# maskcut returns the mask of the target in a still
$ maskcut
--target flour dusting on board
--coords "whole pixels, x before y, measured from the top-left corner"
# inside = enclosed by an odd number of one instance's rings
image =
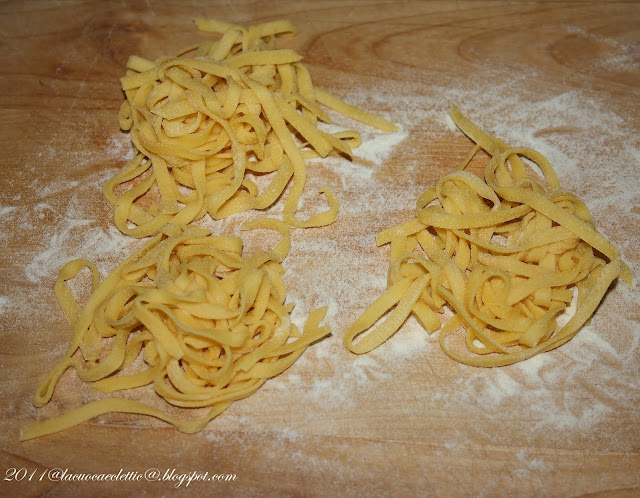
[[[9,307],[10,303],[9,298],[5,296],[0,296],[0,315],[3,315]]]
[[[105,181],[117,171],[114,166],[121,164],[131,155],[120,135],[131,141],[123,133],[109,139],[109,146],[105,151],[105,156],[114,162],[108,169],[88,174],[81,180],[60,175],[46,182],[37,174],[37,170],[26,165],[19,178],[25,184],[29,196],[15,196],[11,199],[0,199],[3,205],[0,220],[0,232],[12,241],[25,236],[31,242],[15,255],[15,278],[23,278],[29,285],[29,296],[21,296],[11,293],[5,316],[11,313],[13,325],[21,328],[26,325],[30,314],[63,316],[57,307],[53,293],[53,285],[61,268],[72,259],[83,258],[95,263],[103,277],[141,243],[124,235],[113,226],[111,210],[102,199],[102,187]],[[62,160],[72,166],[85,165],[98,160],[85,152],[56,151],[48,147],[34,155],[39,160]],[[0,292],[7,292],[9,282],[1,282]],[[72,290],[86,293],[86,289],[77,289],[72,281]],[[59,349],[64,350],[67,344],[60,344]],[[38,333],[31,329],[28,333]]]
[[[445,164],[431,164],[419,151],[429,150],[428,144],[463,134],[449,128],[446,111],[452,102],[480,126],[512,146],[532,147],[547,155],[566,189],[579,195],[591,210],[598,228],[619,247],[637,275],[636,241],[624,228],[634,221],[625,206],[639,206],[638,172],[640,146],[631,126],[604,102],[585,91],[571,89],[559,94],[529,89],[526,76],[516,76],[510,81],[443,86],[417,90],[395,86],[393,80],[376,88],[375,95],[350,91],[343,96],[352,103],[370,109],[372,100],[389,106],[383,115],[401,126],[400,131],[386,135],[351,122],[347,125],[362,132],[363,141],[351,161],[337,156],[309,161],[305,202],[310,203],[324,184],[333,188],[341,202],[338,222],[326,228],[292,231],[292,249],[284,263],[289,302],[297,303],[292,318],[299,327],[311,311],[328,304],[327,321],[334,335],[311,346],[285,373],[269,381],[250,398],[234,404],[207,427],[205,434],[212,442],[231,431],[271,431],[286,444],[308,436],[310,431],[340,431],[355,435],[368,433],[354,422],[360,413],[368,413],[367,424],[380,424],[387,438],[402,437],[403,425],[415,422],[416,416],[446,418],[454,413],[464,414],[477,440],[506,445],[505,417],[510,427],[545,445],[563,437],[577,444],[601,437],[603,424],[611,422],[616,412],[640,404],[638,292],[619,283],[607,296],[589,326],[561,348],[506,368],[482,369],[457,364],[441,352],[437,333],[431,336],[411,317],[391,339],[367,356],[354,356],[342,346],[342,336],[348,325],[385,289],[388,247],[375,247],[375,232],[413,217],[416,197],[431,184],[418,179],[429,173],[437,177],[449,172],[460,156]],[[114,170],[81,178],[59,179],[46,185],[33,177],[33,199],[0,199],[0,234],[15,238],[12,227],[19,227],[38,243],[17,255],[9,271],[24,276],[36,300],[12,297],[9,284],[0,284],[0,315],[17,320],[31,312],[47,317],[55,303],[51,289],[59,268],[71,258],[83,257],[97,262],[105,274],[141,243],[120,234],[111,224],[111,211],[102,200],[101,185]],[[205,219],[202,224],[220,232],[238,235],[237,225],[244,219],[282,213],[281,202],[265,213],[249,213],[218,222]],[[452,427],[424,437],[452,452],[469,436]],[[107,140],[114,167],[132,157],[126,133]],[[620,451],[630,448],[629,428],[617,428],[611,445]],[[530,472],[545,469],[543,460],[529,459],[525,451],[518,456]],[[406,182],[395,181],[386,168],[409,178]],[[267,427],[261,417],[271,414],[275,422]],[[258,237],[242,233],[254,246]],[[322,420],[322,424],[309,424],[310,418]]]
[[[366,160],[377,166],[382,165],[389,157],[394,150],[394,148],[408,137],[408,132],[402,128],[401,130],[391,133],[382,134],[378,133],[367,133],[363,134],[363,141],[361,145],[354,150],[354,155],[358,158]]]

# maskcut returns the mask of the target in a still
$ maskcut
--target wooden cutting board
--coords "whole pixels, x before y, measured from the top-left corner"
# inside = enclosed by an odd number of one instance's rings
[[[2,174],[0,180],[0,232],[3,243],[0,286],[1,381],[2,494],[63,496],[126,493],[256,496],[341,495],[636,495],[640,493],[640,293],[619,283],[612,288],[588,328],[563,347],[521,365],[489,370],[459,365],[442,353],[436,337],[429,337],[412,319],[387,343],[367,356],[356,357],[341,347],[344,330],[384,288],[388,248],[375,248],[376,232],[411,217],[416,197],[468,153],[471,143],[447,122],[446,109],[454,102],[481,127],[514,145],[538,148],[550,158],[565,186],[588,203],[598,227],[617,245],[636,274],[639,263],[640,164],[640,6],[636,3],[366,2],[342,1],[313,2],[4,2],[0,8],[1,42]],[[105,273],[140,243],[118,234],[100,187],[130,155],[129,136],[118,129],[117,114],[123,97],[118,80],[131,53],[154,59],[201,39],[191,20],[198,15],[247,25],[282,18],[293,20],[299,33],[283,43],[301,53],[316,85],[402,125],[402,131],[387,136],[337,116],[338,124],[362,131],[365,142],[351,163],[340,158],[311,162],[304,214],[314,212],[317,188],[328,183],[341,200],[340,218],[332,227],[295,231],[285,277],[299,322],[314,308],[328,304],[333,336],[309,348],[295,365],[245,400],[239,401],[197,434],[185,435],[159,421],[113,414],[61,433],[24,443],[18,441],[20,428],[99,398],[68,371],[46,408],[36,409],[30,404],[35,388],[64,352],[71,334],[52,292],[59,267],[74,257],[91,257]],[[235,481],[176,483],[175,476],[191,472],[236,475]],[[238,234],[238,223],[255,213],[209,224],[215,232]],[[130,476],[117,482],[67,480],[76,475],[119,474]],[[249,251],[274,241],[245,235]],[[87,282],[81,279],[74,287],[82,295]]]

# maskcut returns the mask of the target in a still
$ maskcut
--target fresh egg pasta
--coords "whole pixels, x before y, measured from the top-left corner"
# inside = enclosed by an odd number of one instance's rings
[[[152,416],[167,422],[187,433],[197,432],[232,403],[253,393],[269,378],[276,376],[293,364],[309,345],[331,333],[327,325],[320,326],[327,307],[312,312],[301,332],[290,320],[292,305],[285,302],[286,294],[281,263],[290,248],[289,227],[280,220],[261,219],[243,224],[243,229],[273,229],[282,233],[283,239],[273,250],[246,257],[242,255],[243,242],[239,237],[216,236],[201,228],[166,225],[145,245],[124,261],[100,284],[96,266],[86,260],[72,260],[60,272],[55,288],[57,298],[74,332],[67,352],[35,392],[34,404],[39,407],[49,403],[59,378],[71,367],[81,379],[106,394],[151,385],[157,394],[172,406],[188,408],[208,408],[208,413],[201,418],[188,420],[174,417],[157,408],[129,399],[112,397],[92,402],[50,420],[37,423],[23,429],[20,440],[27,440],[64,430],[106,413],[121,412]],[[81,313],[66,282],[87,266],[93,272],[93,291]]]
[[[349,328],[344,337],[344,344],[352,353],[363,354],[375,349],[392,336],[411,314],[430,332],[440,331],[440,344],[445,353],[459,362],[486,367],[507,365],[555,348],[569,341],[591,317],[612,282],[619,276],[631,287],[632,277],[617,248],[596,230],[590,213],[584,203],[573,195],[562,190],[554,170],[543,155],[531,149],[514,149],[485,133],[453,107],[450,113],[457,127],[477,144],[457,171],[442,178],[418,198],[415,218],[380,232],[377,236],[377,245],[391,244],[387,291],[369,306]],[[485,150],[491,157],[481,178],[464,169],[479,150]],[[576,294],[578,299],[575,314],[561,327],[557,321]],[[543,174],[544,183],[528,174],[522,158],[537,164]],[[457,348],[446,338],[464,330]],[[444,323],[445,306],[454,314]]]
[[[215,220],[250,209],[263,210],[274,204],[292,181],[284,202],[283,220],[292,227],[313,227],[327,225],[336,220],[339,200],[329,187],[321,188],[329,208],[302,221],[296,215],[306,181],[305,158],[322,157],[335,153],[351,156],[351,150],[361,143],[360,135],[355,131],[327,133],[317,127],[318,122],[331,123],[325,107],[387,132],[397,130],[396,126],[381,118],[344,102],[338,98],[313,86],[309,73],[296,51],[275,48],[276,37],[295,31],[289,21],[275,21],[248,28],[209,19],[195,19],[199,30],[222,35],[219,39],[188,47],[173,57],[165,57],[152,61],[136,56],[129,57],[126,75],[120,79],[126,96],[119,113],[120,128],[129,130],[136,154],[103,188],[105,198],[114,210],[115,225],[124,233],[134,237],[153,236],[164,224],[185,225],[208,214]],[[268,183],[260,190],[257,177],[268,177]]]

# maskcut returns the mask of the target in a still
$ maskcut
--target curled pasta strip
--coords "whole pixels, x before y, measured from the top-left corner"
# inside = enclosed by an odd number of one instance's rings
[[[282,239],[273,250],[246,257],[242,255],[242,240],[236,237],[214,236],[202,228],[166,225],[148,243],[125,260],[100,284],[95,266],[86,260],[73,260],[60,271],[55,292],[62,308],[73,329],[73,335],[67,352],[35,392],[34,405],[42,406],[49,402],[59,379],[68,368],[73,368],[81,379],[101,391],[108,393],[149,385],[167,402],[178,407],[208,407],[210,412],[198,419],[183,420],[167,414],[156,408],[128,399],[112,398],[95,401],[50,420],[37,423],[24,429],[20,439],[27,440],[60,431],[106,413],[121,412],[149,415],[165,421],[185,432],[197,432],[234,401],[252,394],[268,379],[281,373],[295,361],[309,345],[330,333],[328,326],[320,325],[327,307],[312,312],[301,332],[290,321],[291,304],[287,304],[281,263],[290,248],[290,229],[283,221],[260,219],[244,224],[244,230],[273,229],[282,233]],[[93,274],[93,292],[80,313],[66,281],[88,266]],[[131,366],[139,358],[138,369]]]
[[[440,329],[440,344],[446,354],[463,363],[485,367],[507,365],[560,346],[572,338],[592,315],[612,282],[619,276],[632,287],[632,277],[617,248],[595,229],[591,215],[585,205],[573,195],[562,191],[557,175],[543,155],[531,149],[514,149],[484,132],[453,107],[450,113],[457,126],[477,144],[457,170],[441,179],[418,198],[414,219],[384,230],[377,235],[377,245],[392,244],[387,290],[348,328],[343,343],[352,352],[360,354],[373,350],[393,335],[410,315],[414,315],[430,334]],[[481,148],[491,155],[482,178],[463,170]],[[522,157],[532,161],[541,168],[543,183],[527,173]],[[576,313],[561,327],[557,319],[573,301],[577,292]],[[464,345],[450,343],[447,338],[463,329]],[[444,320],[445,306],[454,314]],[[373,325],[384,318],[379,327]]]
[[[324,226],[336,220],[339,200],[329,187],[320,190],[329,205],[328,209],[302,221],[296,215],[306,182],[305,157],[325,157],[335,153],[351,157],[351,148],[360,145],[360,136],[355,130],[327,134],[318,128],[318,121],[331,122],[323,106],[387,132],[397,130],[396,126],[377,116],[350,105],[324,91],[313,87],[310,76],[297,52],[275,48],[276,37],[295,32],[289,21],[275,21],[248,28],[209,19],[195,19],[200,30],[221,35],[219,39],[183,49],[178,55],[152,61],[136,56],[129,57],[126,75],[120,79],[127,99],[121,105],[119,120],[122,130],[129,130],[137,154],[103,188],[105,198],[115,211],[115,224],[124,233],[134,237],[150,236],[167,223],[185,225],[208,214],[217,219],[250,209],[266,209],[275,203],[292,180],[292,185],[285,200],[283,219],[289,226],[300,227]],[[270,183],[260,190],[254,178],[271,174]]]

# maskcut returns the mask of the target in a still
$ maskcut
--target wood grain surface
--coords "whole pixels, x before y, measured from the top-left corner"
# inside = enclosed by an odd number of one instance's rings
[[[105,496],[115,494],[265,496],[395,496],[430,495],[459,496],[636,496],[640,494],[640,293],[619,283],[611,289],[587,332],[533,365],[490,370],[460,366],[444,355],[433,338],[410,322],[387,344],[366,357],[354,357],[340,346],[344,329],[383,288],[388,249],[375,248],[374,233],[411,216],[414,198],[468,152],[470,141],[446,127],[446,110],[451,99],[485,127],[519,137],[517,145],[547,148],[560,163],[560,178],[594,210],[595,221],[619,247],[635,274],[640,263],[640,195],[640,4],[633,2],[549,2],[219,1],[9,1],[0,3],[0,107],[1,117],[0,234],[4,246],[0,257],[0,378],[1,494],[5,496]],[[199,434],[186,435],[158,421],[123,415],[109,415],[64,432],[28,442],[19,442],[20,427],[64,412],[99,396],[68,371],[48,406],[36,410],[31,403],[36,386],[64,352],[70,332],[53,294],[54,278],[65,258],[95,256],[103,243],[108,251],[99,266],[107,271],[136,244],[123,239],[115,252],[112,213],[101,196],[100,185],[125,162],[129,138],[118,129],[117,114],[123,97],[119,82],[130,54],[154,59],[201,39],[191,20],[198,15],[247,25],[286,17],[297,26],[297,35],[283,43],[301,53],[316,85],[401,123],[406,133],[384,161],[362,158],[342,168],[368,168],[380,189],[358,188],[331,161],[310,167],[310,190],[327,182],[343,202],[339,222],[328,228],[294,231],[292,254],[285,262],[287,284],[302,314],[323,304],[332,287],[337,290],[329,320],[334,336],[306,351],[299,362],[250,397],[236,403]],[[47,477],[51,469],[67,470],[67,474],[165,471],[236,474],[234,482],[195,482],[177,487],[174,481],[71,482]],[[233,219],[211,225],[214,230],[235,233]],[[11,469],[25,469],[32,478],[6,480]],[[354,269],[341,275],[332,270],[336,262]]]

